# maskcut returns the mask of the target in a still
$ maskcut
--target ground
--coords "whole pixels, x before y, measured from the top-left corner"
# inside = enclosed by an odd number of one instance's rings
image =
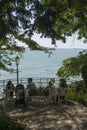
[[[15,108],[14,102],[9,105],[5,105],[4,108],[9,115],[10,117],[15,119],[19,122],[25,125],[25,130],[87,130],[87,107],[85,107],[77,103],[69,101],[67,104],[63,105],[55,104],[51,102],[47,102],[44,98],[40,97],[34,97],[31,103],[27,103],[26,107],[24,108],[22,105],[17,108]]]

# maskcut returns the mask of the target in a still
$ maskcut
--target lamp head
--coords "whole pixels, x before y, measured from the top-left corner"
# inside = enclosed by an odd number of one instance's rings
[[[19,65],[20,61],[20,59],[17,55],[15,59],[16,65]]]

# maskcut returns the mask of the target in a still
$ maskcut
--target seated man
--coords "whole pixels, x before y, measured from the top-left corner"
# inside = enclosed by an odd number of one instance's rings
[[[33,78],[28,78],[28,81],[27,90],[29,94],[30,102],[32,100],[31,97],[31,96],[35,96],[36,94],[36,86],[32,79]]]

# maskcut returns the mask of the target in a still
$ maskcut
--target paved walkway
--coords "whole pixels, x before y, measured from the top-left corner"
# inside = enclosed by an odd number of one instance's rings
[[[24,130],[87,130],[87,107],[85,107],[76,103],[70,102],[66,105],[57,105],[59,104],[54,105],[54,104],[50,102],[51,103],[44,103],[44,100],[40,98],[35,98],[32,102],[32,103],[27,104],[26,108],[23,108],[22,106],[18,108],[15,108],[14,105],[10,105],[10,109],[8,106],[7,112],[10,116],[23,124],[26,125],[26,129]]]

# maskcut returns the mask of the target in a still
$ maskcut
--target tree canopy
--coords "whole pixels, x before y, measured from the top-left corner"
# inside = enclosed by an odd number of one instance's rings
[[[8,58],[10,54],[12,55],[12,53],[23,51],[21,47],[17,45],[17,40],[21,41],[21,40],[30,47],[36,49],[40,49],[40,47],[37,43],[32,40],[32,35],[33,37],[34,33],[41,34],[41,37],[47,37],[52,39],[52,44],[56,44],[56,40],[62,40],[65,44],[66,40],[66,37],[71,35],[76,32],[78,33],[78,39],[84,38],[85,43],[87,40],[87,0],[78,0],[80,1],[74,0],[0,0],[0,49],[1,51],[4,47],[6,50],[2,51],[0,52],[1,62],[0,60],[1,64],[0,68],[6,69],[8,68],[4,66],[4,63],[3,54],[9,66],[11,64],[10,61],[14,60],[9,58]],[[12,51],[8,54],[9,53],[5,51],[8,50]]]
[[[81,76],[82,74],[81,75],[82,71],[83,64],[84,66],[87,62],[87,52],[85,51],[81,52],[80,52],[78,56],[69,58],[64,60],[62,64],[62,67],[58,70],[57,74],[59,77],[68,78],[77,76]]]
[[[72,0],[13,0],[0,0],[0,39],[7,38],[9,34],[10,35],[16,37],[13,35],[17,33],[24,37],[26,36],[30,38],[33,34],[35,32],[45,37],[49,37],[52,39],[52,43],[55,43],[56,40],[63,40],[65,43],[66,36],[70,36],[77,31],[78,33],[78,38],[84,38],[86,41],[87,37],[87,14],[87,1],[85,0],[78,0],[80,1],[75,0],[71,1]]]

